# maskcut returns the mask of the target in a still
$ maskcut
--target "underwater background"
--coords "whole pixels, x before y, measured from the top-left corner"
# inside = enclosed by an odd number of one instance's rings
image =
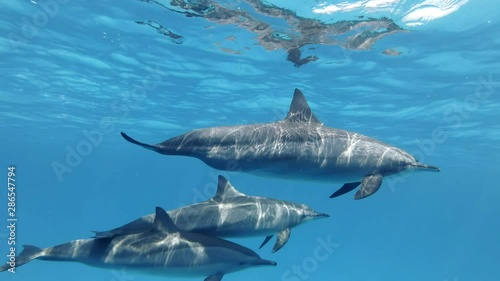
[[[411,280],[462,281],[500,280],[500,188],[498,178],[500,170],[500,35],[499,8],[497,1],[462,0],[238,1],[86,1],[68,0],[3,1],[0,16],[0,95],[2,188],[0,202],[0,258],[8,259],[7,167],[16,166],[16,246],[19,252],[23,244],[45,247],[92,236],[91,230],[108,230],[154,211],[155,206],[171,209],[210,198],[215,192],[217,174],[223,174],[240,192],[307,204],[320,212],[331,213],[331,218],[314,221],[293,229],[288,245],[272,255],[270,244],[259,250],[263,237],[230,239],[254,250],[263,258],[277,261],[279,266],[256,268],[226,275],[223,280],[335,280],[370,281]],[[336,183],[296,182],[213,170],[197,159],[156,154],[125,142],[119,134],[121,130],[143,141],[154,144],[192,129],[215,126],[273,122],[285,117],[295,88],[302,89],[314,113],[327,126],[358,132],[402,148],[415,156],[419,161],[441,167],[441,173],[418,173],[386,179],[378,193],[364,200],[354,201],[352,193],[331,200],[327,197],[342,184]],[[176,278],[141,275],[123,270],[98,269],[81,264],[35,260],[11,273],[0,273],[0,280],[100,280],[104,281],[171,280]],[[314,250],[327,240],[335,243],[327,259],[315,259]]]

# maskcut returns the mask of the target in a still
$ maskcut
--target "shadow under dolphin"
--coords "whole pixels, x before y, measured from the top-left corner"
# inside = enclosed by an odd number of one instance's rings
[[[145,144],[134,139],[122,132],[121,134],[127,141],[162,154],[188,156],[198,158],[214,169],[229,171],[237,170],[257,175],[295,179],[345,183],[342,187],[331,195],[330,198],[339,196],[361,186],[354,196],[355,200],[365,198],[373,194],[380,188],[383,178],[405,171],[441,171],[438,167],[420,163],[411,155],[401,149],[357,133],[324,126],[313,113],[301,91],[295,88],[294,96],[288,113],[284,120],[271,123],[216,127],[193,130],[155,145]]]

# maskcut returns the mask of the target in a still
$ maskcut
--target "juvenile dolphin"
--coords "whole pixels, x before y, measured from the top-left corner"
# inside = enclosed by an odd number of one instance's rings
[[[238,191],[223,176],[219,176],[217,191],[214,197],[206,201],[169,211],[167,212],[179,229],[221,237],[234,237],[267,236],[260,247],[264,246],[276,233],[277,239],[272,251],[275,252],[282,248],[288,241],[292,228],[302,223],[318,218],[329,217],[329,214],[319,213],[305,205],[274,199],[248,196]],[[109,231],[96,232],[96,237],[109,237],[144,232],[151,228],[155,215],[151,214]]]
[[[253,251],[240,245],[215,237],[195,233],[185,232],[178,229],[163,209],[157,207],[153,227],[149,230],[142,233],[113,237],[76,240],[56,246],[43,249],[32,246],[24,246],[24,250],[16,259],[16,266],[20,266],[34,259],[54,261],[67,261],[80,262],[94,267],[126,269],[148,274],[171,276],[201,276],[206,277],[204,281],[220,281],[225,274],[256,266],[265,265],[275,266],[276,262],[262,259]],[[11,266],[7,264],[0,267],[0,271],[7,271]]]
[[[220,170],[236,170],[258,175],[297,179],[342,182],[343,186],[329,197],[332,198],[346,193],[361,185],[354,198],[359,199],[370,196],[378,190],[382,182],[383,177],[397,174],[403,171],[423,170],[438,172],[440,168],[420,163],[408,153],[396,147],[381,142],[375,139],[356,133],[324,126],[312,112],[301,90],[296,89],[288,114],[283,120],[272,123],[208,128],[193,130],[155,145],[144,144],[133,139],[122,132],[121,135],[130,142],[165,155],[180,155],[198,158],[211,167]]]

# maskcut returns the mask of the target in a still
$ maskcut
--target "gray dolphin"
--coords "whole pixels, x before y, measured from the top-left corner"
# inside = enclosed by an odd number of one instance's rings
[[[378,190],[382,182],[383,177],[397,174],[404,171],[422,170],[440,172],[438,167],[422,164],[407,152],[369,137],[356,133],[324,126],[312,112],[301,90],[296,89],[288,114],[283,120],[272,123],[208,128],[193,130],[155,145],[144,144],[133,139],[122,132],[121,135],[130,142],[165,155],[178,155],[196,157],[211,167],[220,170],[237,170],[258,175],[297,179],[342,182],[343,186],[329,197],[332,198],[346,193],[361,185],[354,198],[359,199],[370,196]]]
[[[277,233],[277,240],[271,252],[276,252],[286,244],[290,236],[291,228],[316,218],[329,217],[328,214],[316,212],[306,205],[268,198],[248,196],[238,191],[223,176],[219,176],[217,191],[214,197],[209,200],[173,210],[167,212],[178,228],[187,231],[222,237],[234,237],[267,236],[260,248],[261,248]],[[150,214],[117,228],[108,231],[96,232],[96,237],[109,237],[144,232],[151,228],[155,217],[154,213]]]
[[[43,249],[32,246],[24,246],[24,250],[16,259],[16,267],[20,266],[34,259],[54,261],[68,261],[79,262],[96,267],[125,269],[141,273],[170,276],[201,276],[206,277],[204,281],[220,281],[225,274],[256,266],[267,265],[275,266],[276,262],[262,259],[253,251],[240,245],[218,238],[206,235],[181,231],[175,225],[164,210],[157,206],[153,227],[142,233],[104,238],[99,238],[76,240],[56,246]],[[0,271],[8,271],[11,265],[7,264],[0,267]]]

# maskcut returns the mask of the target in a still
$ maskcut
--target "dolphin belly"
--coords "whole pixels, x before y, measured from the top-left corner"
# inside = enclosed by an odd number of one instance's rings
[[[231,146],[223,150],[226,152],[216,155],[198,155],[197,157],[209,166],[217,170],[245,172],[259,176],[323,182],[343,182],[357,180],[372,173],[381,167],[378,164],[380,157],[377,155],[369,155],[357,153],[353,153],[347,160],[342,151],[333,150],[320,152],[316,151],[311,152],[297,151],[283,152],[283,155],[274,155],[271,153],[251,153],[254,148],[250,147],[246,149],[247,153],[236,157],[234,153],[231,153]]]

